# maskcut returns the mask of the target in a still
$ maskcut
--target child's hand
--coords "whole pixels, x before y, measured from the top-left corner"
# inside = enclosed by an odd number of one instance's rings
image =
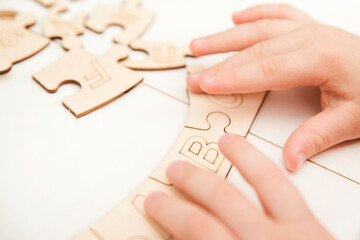
[[[234,14],[233,19],[237,26],[225,32],[192,41],[191,48],[194,54],[198,56],[231,51],[240,51],[235,55],[222,63],[200,73],[193,74],[188,77],[188,86],[192,91],[216,94],[247,93],[268,90],[279,90],[301,86],[319,86],[321,91],[321,102],[323,111],[302,124],[290,137],[284,147],[283,153],[286,167],[293,172],[307,159],[331,146],[346,140],[360,138],[360,38],[345,31],[316,22],[300,11],[285,5],[264,5]]]
[[[175,187],[195,203],[169,197],[161,192],[150,194],[145,203],[147,214],[176,239],[182,240],[203,239],[210,240],[261,239],[333,239],[315,219],[309,210],[296,189],[289,180],[274,163],[241,138],[233,135],[227,135],[221,139],[219,144],[221,149],[226,156],[237,168],[248,183],[255,189],[262,204],[264,211],[258,209],[232,185],[212,173],[202,170],[186,162],[175,162],[168,168],[167,175]]]

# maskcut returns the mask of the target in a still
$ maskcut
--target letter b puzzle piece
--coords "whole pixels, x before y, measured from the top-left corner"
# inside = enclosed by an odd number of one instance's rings
[[[124,32],[122,34],[115,36],[114,41],[120,43],[128,45],[134,40],[138,38],[146,29],[150,25],[155,15],[151,12],[143,10],[135,6],[141,5],[138,0],[136,3],[132,3],[128,0],[125,5],[126,6],[121,7],[106,5],[101,5],[97,8],[95,13],[90,18],[86,23],[86,26],[93,31],[98,33],[102,33],[105,29],[107,27],[111,25],[118,25],[124,28]]]
[[[128,47],[121,45],[115,45],[110,50],[107,56],[97,57],[81,48],[71,49],[67,54],[51,65],[41,71],[34,74],[33,78],[46,89],[50,93],[56,92],[60,85],[67,82],[75,82],[81,85],[81,91],[74,95],[64,97],[63,102],[64,106],[70,110],[76,117],[81,117],[105,105],[115,99],[128,90],[142,81],[143,77],[137,73],[117,63],[120,59],[126,58],[128,54]]]
[[[160,70],[178,68],[186,66],[185,56],[193,56],[189,47],[190,46],[179,47],[169,43],[157,43],[147,42],[139,40],[135,40],[135,41],[131,43],[130,47],[135,50],[140,50],[145,52],[149,55],[147,59],[143,60],[139,60],[127,59],[121,63],[128,68],[138,70]]]
[[[22,13],[18,13],[11,11],[0,11],[0,74],[8,72],[11,68],[13,64],[25,59],[35,54],[40,51],[48,45],[49,40],[26,29],[26,27],[32,26],[35,22],[34,16],[28,14]]]

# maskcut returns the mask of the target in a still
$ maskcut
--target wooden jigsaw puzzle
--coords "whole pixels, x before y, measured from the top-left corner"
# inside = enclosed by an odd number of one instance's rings
[[[189,46],[178,47],[170,43],[156,43],[148,42],[140,40],[135,40],[129,45],[132,49],[146,52],[148,54],[148,58],[144,60],[127,59],[121,63],[127,67],[136,70],[160,70],[177,68],[186,67],[186,61],[185,57],[193,56],[189,47]]]
[[[52,39],[57,38],[63,39],[61,43],[64,49],[68,50],[72,48],[82,47],[82,42],[77,36],[83,33],[85,27],[84,24],[87,14],[83,13],[79,13],[74,20],[70,21],[63,20],[59,18],[59,14],[67,10],[67,5],[60,3],[55,3],[50,9],[48,14],[44,22],[44,35]]]
[[[124,28],[124,32],[114,37],[114,41],[117,43],[121,43],[127,45],[141,36],[142,33],[148,28],[152,21],[154,17],[154,13],[141,9],[141,1],[135,0],[137,1],[126,1],[124,5],[120,7],[116,6],[106,5],[101,5],[97,7],[95,12],[86,22],[86,27],[98,33],[102,33],[105,29],[107,27],[111,25],[117,25]]]
[[[27,29],[27,27],[34,25],[36,21],[34,16],[30,14],[24,13],[19,13],[12,11],[0,11],[0,74],[8,72],[11,68],[13,64],[32,56],[47,46],[49,42],[49,40]]]
[[[76,117],[81,117],[103,106],[112,101],[142,81],[143,77],[139,74],[119,64],[118,61],[128,56],[128,48],[122,45],[114,45],[109,51],[106,56],[98,57],[81,48],[75,48],[70,50],[61,58],[54,63],[42,70],[34,74],[33,78],[50,93],[56,92],[62,84],[72,82],[79,84],[81,87],[81,91],[74,95],[64,97],[63,102],[64,106],[70,110]]]
[[[218,144],[220,137],[227,133],[232,133],[244,136],[246,135],[262,103],[265,94],[264,92],[247,95],[234,94],[232,97],[224,96],[215,96],[207,94],[196,94],[189,91],[190,108],[187,122],[182,133],[168,155],[145,181],[128,197],[121,203],[97,222],[90,228],[76,236],[73,240],[85,240],[89,239],[100,240],[111,240],[115,239],[134,240],[168,240],[173,238],[165,232],[151,220],[147,217],[144,208],[144,203],[146,196],[155,191],[161,191],[166,192],[169,196],[185,198],[173,188],[166,176],[166,169],[173,162],[179,160],[187,161],[222,177],[226,177],[232,165],[224,156],[219,149]],[[198,66],[191,71],[200,70]]]

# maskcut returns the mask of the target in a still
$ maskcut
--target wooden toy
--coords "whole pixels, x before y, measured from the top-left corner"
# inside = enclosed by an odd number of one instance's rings
[[[46,7],[51,7],[55,2],[55,0],[34,0],[36,1],[42,5]]]
[[[75,18],[71,21],[62,20],[58,15],[63,12],[67,11],[67,6],[61,3],[55,3],[50,9],[49,13],[45,19],[44,26],[44,35],[48,37],[53,39],[58,38],[62,39],[62,45],[64,49],[68,50],[72,48],[80,47],[82,46],[82,42],[77,36],[82,34],[84,30],[84,24],[87,14],[83,13],[78,14]]]
[[[64,106],[68,109],[78,118],[87,114],[103,106],[112,101],[142,81],[143,77],[139,74],[119,64],[118,61],[128,56],[128,47],[121,45],[114,45],[109,51],[107,55],[102,57],[97,57],[81,48],[74,48],[69,51],[61,58],[51,65],[33,75],[33,78],[50,93],[56,92],[61,84],[72,82],[81,85],[81,91],[74,95],[64,97],[63,102]]]
[[[159,70],[179,68],[186,66],[185,56],[193,56],[189,47],[190,46],[179,47],[169,43],[156,43],[148,42],[140,40],[136,40],[130,44],[130,47],[135,50],[139,50],[148,53],[148,58],[144,60],[127,59],[121,63],[128,68],[138,70]]]
[[[185,197],[174,189],[166,177],[166,168],[173,162],[177,160],[183,160],[191,163],[225,178],[231,168],[231,164],[220,151],[218,145],[219,138],[228,132],[239,134],[245,136],[249,129],[263,100],[265,93],[258,93],[251,96],[237,94],[228,96],[219,96],[204,94],[196,94],[189,91],[190,108],[188,120],[184,129],[178,140],[164,160],[154,172],[127,198],[86,231],[74,238],[74,240],[111,240],[115,239],[128,240],[168,240],[173,238],[147,217],[144,208],[144,201],[149,194],[155,191],[162,191],[173,197],[182,198]]]
[[[11,68],[13,64],[32,56],[47,46],[49,42],[49,40],[27,29],[27,27],[34,25],[36,21],[34,16],[29,14],[23,13],[19,13],[12,11],[0,11],[0,74],[8,72]]]
[[[129,44],[136,39],[145,31],[152,21],[154,17],[153,13],[139,8],[141,1],[136,0],[134,1],[125,1],[125,5],[120,7],[108,5],[101,5],[97,7],[95,12],[86,22],[86,27],[98,33],[102,33],[105,29],[107,27],[111,25],[117,25],[124,28],[124,32],[121,34],[114,37],[114,40],[116,43]]]

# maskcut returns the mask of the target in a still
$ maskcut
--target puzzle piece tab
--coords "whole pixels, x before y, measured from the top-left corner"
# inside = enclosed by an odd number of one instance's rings
[[[139,40],[136,40],[130,44],[130,47],[135,50],[139,50],[148,53],[148,58],[144,60],[139,60],[127,59],[122,62],[123,65],[132,69],[139,70],[159,70],[179,68],[186,66],[186,56],[193,56],[189,47],[190,46],[179,47],[169,43],[157,43],[147,42]]]
[[[0,74],[8,72],[11,68],[13,64],[32,56],[43,49],[48,45],[49,41],[48,39],[41,36],[32,32],[25,28],[35,24],[35,17],[32,15],[24,13],[19,13],[12,11],[0,11]]]
[[[62,20],[58,15],[63,12],[67,11],[67,6],[63,4],[59,3],[55,3],[51,8],[45,20],[44,25],[44,35],[52,39],[57,38],[62,38],[62,43],[63,48],[67,50],[78,47],[82,47],[82,42],[77,36],[82,34],[84,30],[84,24],[87,14],[83,13],[78,14],[72,21]]]
[[[33,78],[46,89],[50,93],[56,92],[60,85],[69,82],[77,82],[81,87],[81,91],[74,95],[64,97],[63,102],[64,106],[70,110],[76,117],[81,117],[103,106],[112,101],[142,81],[143,77],[137,73],[117,63],[121,59],[126,58],[128,54],[128,47],[121,45],[116,45],[112,47],[107,55],[102,57],[97,57],[81,48],[70,49],[64,56],[48,67],[34,74]]]
[[[86,22],[86,27],[98,33],[102,33],[105,29],[107,27],[111,25],[117,25],[124,28],[124,32],[122,34],[115,36],[114,40],[116,43],[129,44],[136,39],[145,31],[152,21],[154,17],[154,13],[135,7],[133,7],[138,5],[128,3],[121,7],[114,6],[108,5],[101,5],[97,7],[95,13]]]

